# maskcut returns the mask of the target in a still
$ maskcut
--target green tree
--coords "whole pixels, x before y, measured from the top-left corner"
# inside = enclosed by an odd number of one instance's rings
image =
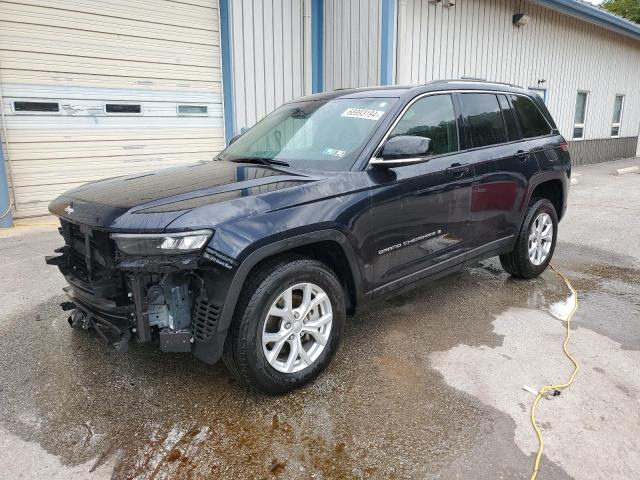
[[[605,0],[601,5],[601,7],[615,14],[637,23],[640,23],[640,0]]]

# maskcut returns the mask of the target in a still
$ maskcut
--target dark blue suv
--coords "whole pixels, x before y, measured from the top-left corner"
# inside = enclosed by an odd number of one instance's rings
[[[282,393],[315,378],[336,352],[347,315],[352,315],[367,302],[458,270],[472,262],[498,255],[507,273],[529,279],[542,273],[553,255],[560,220],[566,207],[570,161],[566,143],[540,97],[513,85],[471,81],[439,81],[420,86],[342,90],[310,96],[285,104],[241,136],[212,161],[157,172],[98,181],[65,193],[50,205],[50,211],[60,218],[65,245],[46,261],[59,267],[69,284],[63,308],[70,311],[71,326],[92,330],[119,349],[126,349],[129,339],[158,342],[162,351],[189,351],[204,362],[213,363],[222,357],[232,373],[252,388],[267,393]]]

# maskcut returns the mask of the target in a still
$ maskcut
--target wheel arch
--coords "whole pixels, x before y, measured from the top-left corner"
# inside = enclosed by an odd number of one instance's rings
[[[546,198],[554,205],[558,220],[560,220],[563,214],[563,200],[564,198],[563,185],[560,179],[549,179],[536,185],[532,192],[531,191],[530,199],[537,198]]]
[[[553,203],[557,213],[558,221],[563,217],[566,207],[566,203],[568,191],[568,178],[566,173],[552,170],[540,173],[531,178],[529,184],[527,191],[520,209],[519,227],[516,233],[518,233],[522,227],[528,206],[533,198],[538,194],[543,198],[547,198]]]
[[[356,306],[360,299],[362,290],[361,284],[362,278],[352,245],[344,233],[337,230],[323,230],[307,233],[270,243],[253,251],[241,262],[229,288],[220,316],[217,332],[226,331],[231,323],[242,288],[252,272],[262,264],[284,254],[295,254],[302,255],[319,260],[326,264],[334,271],[345,288],[347,299],[347,312],[351,314],[355,311]]]

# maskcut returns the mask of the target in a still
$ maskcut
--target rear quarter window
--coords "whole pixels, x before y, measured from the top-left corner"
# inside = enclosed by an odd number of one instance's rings
[[[512,95],[511,100],[517,115],[521,130],[524,138],[529,138],[547,135],[551,133],[551,127],[538,108],[529,98],[518,95]]]

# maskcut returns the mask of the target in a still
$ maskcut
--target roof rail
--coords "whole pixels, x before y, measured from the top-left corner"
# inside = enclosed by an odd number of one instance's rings
[[[487,80],[482,78],[474,77],[463,76],[458,79],[454,79],[438,80],[433,83],[444,83],[467,82],[488,83],[492,84],[503,85],[524,89],[525,88],[519,85],[506,82],[494,81]]]

